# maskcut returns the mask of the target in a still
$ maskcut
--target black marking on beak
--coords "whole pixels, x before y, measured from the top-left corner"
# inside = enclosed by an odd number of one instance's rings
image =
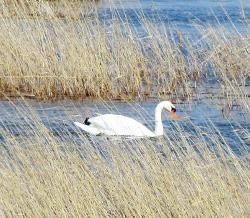
[[[171,111],[171,112],[176,113],[176,108],[173,108],[172,106]]]
[[[88,121],[89,119],[89,117],[87,117],[84,122],[85,125],[89,125],[92,124]]]

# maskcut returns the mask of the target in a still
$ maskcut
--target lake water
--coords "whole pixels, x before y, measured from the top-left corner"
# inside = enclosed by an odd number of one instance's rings
[[[121,114],[132,117],[145,125],[152,130],[154,129],[154,111],[156,104],[160,101],[154,100],[143,102],[98,101],[86,100],[81,102],[65,101],[61,101],[53,103],[45,102],[15,100],[14,102],[4,101],[0,101],[0,129],[18,138],[27,137],[31,137],[33,133],[33,129],[36,125],[34,120],[37,120],[54,135],[67,140],[72,140],[72,137],[77,137],[81,130],[74,126],[73,121],[84,122],[85,118],[101,114],[110,113]],[[249,152],[250,140],[249,134],[250,130],[249,113],[241,109],[240,105],[234,104],[230,111],[222,101],[200,100],[176,104],[177,112],[181,119],[177,121],[170,119],[165,111],[162,113],[165,132],[168,135],[175,135],[184,134],[186,138],[197,137],[196,128],[211,137],[220,135],[216,132],[218,130],[226,141],[237,154]]]

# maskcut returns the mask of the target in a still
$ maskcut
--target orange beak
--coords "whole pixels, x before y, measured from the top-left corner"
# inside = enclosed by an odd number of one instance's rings
[[[174,119],[178,118],[177,114],[176,113],[176,109],[174,108],[172,108],[170,114],[171,118]]]

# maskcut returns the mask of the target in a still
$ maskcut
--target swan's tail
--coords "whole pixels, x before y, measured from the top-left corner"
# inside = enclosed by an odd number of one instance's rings
[[[97,129],[93,127],[77,122],[74,122],[74,124],[86,132],[91,134],[94,135],[99,135],[101,132]]]

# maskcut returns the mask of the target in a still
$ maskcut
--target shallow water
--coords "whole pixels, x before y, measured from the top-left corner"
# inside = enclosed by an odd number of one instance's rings
[[[39,125],[43,124],[46,129],[54,135],[67,140],[72,140],[72,137],[76,137],[83,132],[73,125],[73,121],[83,122],[85,118],[102,114],[109,113],[122,114],[133,118],[141,122],[153,131],[154,127],[154,109],[158,101],[135,102],[127,103],[129,102],[109,101],[107,102],[86,100],[82,102],[63,101],[54,103],[43,102],[39,102],[31,100],[25,102],[17,100],[12,102],[4,101],[0,101],[0,129],[17,138],[28,137],[32,137],[33,132]],[[250,141],[249,134],[250,130],[249,113],[241,109],[239,105],[235,104],[230,110],[226,109],[225,105],[219,103],[213,104],[211,101],[203,100],[176,104],[177,111],[181,119],[176,121],[169,118],[167,113],[162,113],[165,132],[168,135],[181,134],[187,137],[197,137],[197,131],[211,136],[221,134],[226,141],[235,152],[239,154],[242,152],[249,152]]]

